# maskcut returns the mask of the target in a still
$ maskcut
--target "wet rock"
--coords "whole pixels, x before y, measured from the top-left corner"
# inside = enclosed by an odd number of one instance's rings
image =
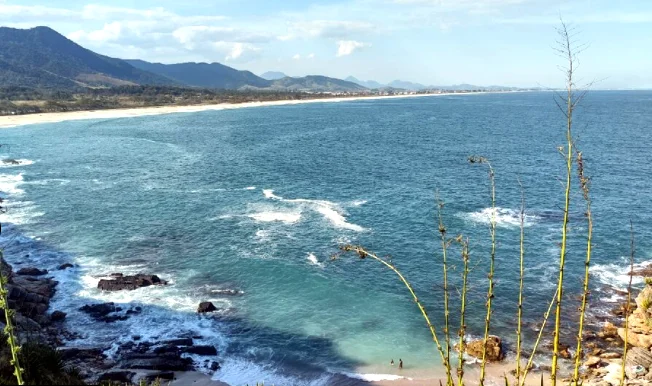
[[[64,320],[67,314],[65,312],[59,311],[58,310],[53,312],[52,313],[50,317],[53,322],[56,322]]]
[[[33,267],[25,267],[27,268],[22,268],[15,272],[19,275],[39,276],[47,274],[49,272],[46,270],[41,270],[37,268]]]
[[[215,361],[214,361],[212,362],[211,363],[210,368],[212,371],[216,371],[220,369],[221,367],[219,363]]]
[[[12,165],[20,165],[20,161],[14,159],[8,158],[2,160],[2,163]]]
[[[595,356],[591,356],[584,362],[584,366],[588,367],[589,368],[594,367],[601,363],[602,361],[600,357]]]
[[[177,338],[179,339],[174,339],[162,341],[161,343],[165,345],[182,346],[192,346],[193,342],[192,338]]]
[[[153,353],[158,354],[167,354],[171,353],[177,356],[180,352],[178,346],[174,345],[163,345],[165,346],[160,346],[156,347],[153,349]]]
[[[157,275],[152,275],[140,274],[132,276],[114,276],[114,279],[101,279],[98,284],[98,288],[105,291],[133,290],[138,288],[151,286],[152,285],[166,285],[167,281],[161,280]]]
[[[73,268],[74,266],[73,264],[69,263],[65,263],[60,265],[57,267],[57,270],[65,270],[69,268]]]
[[[109,372],[102,374],[98,377],[98,382],[103,382],[107,381],[110,382],[115,382],[129,384],[131,383],[131,381],[136,374],[135,372],[127,371],[112,371],[114,372]]]
[[[210,345],[195,345],[197,346],[192,346],[181,349],[184,353],[193,354],[204,356],[215,356],[217,355],[217,351],[215,347]]]
[[[198,307],[197,312],[200,313],[204,313],[213,312],[218,310],[214,305],[212,302],[201,302]]]
[[[79,359],[83,360],[90,359],[103,358],[107,358],[103,353],[104,350],[99,348],[89,348],[85,349],[75,348],[63,348],[58,350],[59,353],[62,360],[67,361],[65,360]]]
[[[192,360],[188,358],[183,358],[176,356],[171,356],[153,354],[149,356],[143,356],[136,358],[130,358],[123,362],[122,366],[127,369],[142,369],[149,370],[172,371],[186,371],[191,370]]]
[[[490,335],[487,340],[486,359],[490,362],[495,362],[502,361],[505,355],[503,349],[502,344],[502,340],[498,336]],[[467,354],[477,358],[482,358],[483,352],[484,343],[482,339],[472,341],[467,344],[466,349]],[[459,346],[456,345],[455,348],[459,350]]]
[[[122,311],[122,308],[116,307],[114,303],[110,302],[110,303],[95,304],[82,306],[79,310],[88,314],[93,318],[99,321],[110,323],[117,321],[123,321],[128,319],[130,317],[127,315],[116,314],[114,313]]]
[[[157,380],[173,380],[174,378],[174,373],[170,371],[166,371],[164,372],[160,372],[149,374],[143,378],[146,382],[151,383]]]

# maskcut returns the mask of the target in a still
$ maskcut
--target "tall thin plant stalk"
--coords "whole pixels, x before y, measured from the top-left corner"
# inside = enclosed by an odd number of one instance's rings
[[[12,320],[15,312],[9,308],[8,297],[8,292],[5,285],[8,283],[8,278],[0,271],[0,308],[4,309],[5,322],[6,324],[4,330],[11,353],[12,360],[11,358],[10,364],[14,367],[14,374],[18,385],[24,385],[24,381],[22,377],[23,370],[20,365],[19,356],[20,347],[19,346],[14,332],[14,328]],[[2,251],[0,249],[0,260],[1,262],[4,258]]]
[[[462,282],[460,313],[459,344],[459,348],[458,369],[457,373],[458,379],[458,386],[464,386],[464,365],[465,363],[464,354],[466,350],[466,324],[465,320],[466,312],[466,302],[467,298],[469,266],[470,259],[469,254],[469,240],[460,236],[456,240],[462,244],[462,259],[463,263]]]
[[[445,325],[444,327],[446,352],[445,365],[447,376],[447,386],[453,386],[453,381],[451,372],[450,357],[451,345],[450,322],[449,294],[448,279],[447,251],[448,247],[448,242],[446,238],[446,228],[443,222],[443,211],[444,203],[437,197],[438,217],[439,224],[438,229],[441,237],[442,253],[443,257],[442,261],[443,269],[444,310],[445,318]]]
[[[519,289],[517,313],[517,328],[516,333],[517,337],[516,352],[516,384],[519,384],[521,373],[521,362],[522,340],[522,325],[523,303],[524,271],[524,255],[525,251],[524,246],[525,211],[525,193],[522,185],[519,179],[519,183],[521,190],[520,226],[520,247],[519,260],[520,264],[519,277]]]
[[[562,21],[558,33],[560,38],[558,52],[567,61],[566,76],[566,97],[560,97],[561,103],[558,100],[557,103],[566,118],[566,141],[565,156],[566,166],[564,204],[564,208],[562,224],[562,235],[560,253],[555,312],[555,322],[553,340],[553,350],[551,368],[551,385],[556,386],[557,381],[558,361],[560,346],[561,321],[563,293],[564,273],[567,250],[567,242],[569,215],[569,211],[571,192],[571,176],[573,160],[573,145],[572,136],[573,114],[576,104],[579,101],[574,100],[574,75],[576,58],[570,33],[566,24]]]
[[[580,309],[579,324],[575,357],[574,370],[571,384],[578,384],[580,375],[579,373],[581,365],[583,336],[585,320],[585,315],[588,302],[588,298],[590,294],[589,289],[590,272],[589,271],[591,259],[593,222],[591,207],[590,188],[590,179],[585,175],[584,168],[584,163],[583,156],[581,151],[577,151],[576,158],[578,177],[583,198],[586,203],[586,210],[585,214],[587,221],[587,243],[585,263],[585,269],[583,283],[583,291]]]
[[[491,189],[491,214],[490,227],[491,241],[490,264],[488,278],[489,283],[488,286],[486,308],[485,324],[483,342],[483,349],[481,361],[481,365],[479,382],[480,386],[483,386],[486,375],[485,369],[487,361],[486,355],[489,336],[492,312],[492,306],[494,295],[494,282],[495,262],[496,240],[496,206],[495,183],[495,176],[493,167],[487,158],[476,156],[471,156],[468,161],[473,164],[478,163],[487,165],[489,170],[489,177]]]
[[[625,367],[626,367],[625,362],[627,357],[628,351],[629,320],[629,317],[631,309],[632,281],[634,272],[635,248],[635,241],[632,221],[630,219],[630,267],[629,280],[627,294],[627,301],[625,317],[624,336],[624,341],[622,361],[622,368],[620,386],[623,386],[625,383],[626,374]]]

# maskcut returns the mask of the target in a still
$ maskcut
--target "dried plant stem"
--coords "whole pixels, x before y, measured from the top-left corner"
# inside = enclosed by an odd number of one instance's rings
[[[545,329],[546,324],[548,320],[553,307],[556,301],[557,293],[555,292],[550,302],[547,310],[544,315],[543,321],[536,340],[533,347],[532,352],[529,358],[522,375],[519,386],[524,386],[527,376],[529,372],[532,367],[533,361]]]
[[[517,318],[517,326],[516,365],[516,384],[519,384],[521,373],[521,361],[522,339],[522,323],[523,301],[524,271],[524,245],[525,199],[525,194],[521,182],[519,181],[521,192],[520,226],[520,253],[519,288]]]
[[[465,319],[466,307],[468,275],[469,271],[469,243],[468,239],[464,240],[461,236],[458,239],[462,245],[462,258],[463,262],[462,283],[460,314],[459,345],[459,354],[458,369],[457,373],[458,377],[458,386],[464,386],[464,355],[466,348],[466,328]]]
[[[585,315],[588,302],[589,292],[589,283],[590,277],[589,272],[592,248],[592,239],[593,221],[591,208],[590,187],[590,179],[584,174],[584,162],[582,152],[578,151],[576,157],[578,176],[583,197],[586,203],[586,214],[588,228],[587,235],[587,245],[585,263],[585,269],[583,283],[583,292],[580,309],[580,315],[575,358],[574,370],[571,384],[578,384],[580,375],[579,372],[581,366],[582,348],[585,319]]]
[[[575,105],[573,99],[573,77],[575,60],[570,35],[566,24],[562,21],[559,31],[561,42],[561,51],[565,56],[568,61],[568,66],[566,70],[566,89],[567,95],[563,100],[566,106],[565,115],[567,119],[566,124],[566,174],[563,217],[562,228],[562,235],[559,264],[559,272],[556,297],[555,318],[555,323],[553,341],[553,348],[551,378],[551,385],[556,386],[557,381],[558,361],[560,345],[561,320],[563,292],[564,272],[567,249],[567,238],[571,189],[571,179],[573,146],[572,137],[572,118]]]
[[[450,317],[449,298],[448,275],[447,256],[448,242],[446,239],[446,229],[443,223],[443,215],[442,215],[444,203],[438,199],[438,213],[439,227],[438,227],[441,239],[443,258],[443,280],[445,324],[444,328],[446,351],[445,364],[447,376],[447,386],[453,386],[453,381],[451,371],[450,359],[451,343],[450,325],[449,321]]]
[[[628,287],[627,294],[627,301],[625,319],[624,334],[623,359],[622,367],[621,380],[620,385],[623,386],[625,383],[625,363],[628,351],[629,320],[629,317],[631,309],[632,282],[634,270],[635,246],[635,241],[634,237],[633,224],[630,219],[630,270]]]
[[[342,250],[346,252],[352,252],[357,253],[360,258],[363,259],[367,257],[371,258],[381,263],[395,273],[406,287],[412,296],[429,328],[433,340],[440,354],[443,363],[446,364],[446,357],[442,346],[437,335],[435,327],[431,322],[426,310],[418,298],[412,286],[397,268],[392,264],[382,259],[375,254],[367,251],[360,246],[350,245],[346,245],[341,247]]]
[[[9,279],[0,272],[0,307],[4,309],[4,313],[6,324],[4,332],[7,337],[7,341],[12,355],[11,364],[14,368],[14,373],[18,385],[24,385],[24,382],[22,378],[22,374],[23,370],[20,365],[18,354],[20,350],[14,331],[12,320],[14,312],[9,307],[7,295],[9,293],[5,287]],[[0,262],[4,259],[2,251],[0,249]]]

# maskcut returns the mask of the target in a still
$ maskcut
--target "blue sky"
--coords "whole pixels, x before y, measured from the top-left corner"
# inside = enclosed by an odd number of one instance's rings
[[[352,75],[360,79],[384,82],[399,79],[435,85],[466,83],[485,85],[497,84],[513,86],[559,86],[563,79],[558,67],[562,63],[553,50],[560,14],[578,29],[580,40],[590,46],[581,56],[580,76],[587,81],[600,78],[598,88],[652,88],[652,1],[560,0],[342,0],[338,1],[192,0],[85,1],[79,0],[0,0],[0,25],[22,28],[44,25],[50,26],[83,46],[106,55],[167,63],[190,61],[221,62],[236,68],[250,70],[257,74],[270,70],[281,71],[293,76],[320,74],[343,78]]]

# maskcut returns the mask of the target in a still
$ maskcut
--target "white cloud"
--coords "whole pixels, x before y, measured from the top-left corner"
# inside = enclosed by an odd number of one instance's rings
[[[357,35],[373,32],[376,28],[372,23],[361,21],[348,21],[326,20],[314,20],[310,21],[302,21],[291,23],[288,28],[290,33],[277,37],[281,40],[289,40],[293,38],[345,38],[354,34]]]
[[[235,42],[236,43],[220,41],[213,44],[213,47],[217,50],[226,54],[224,59],[227,61],[246,61],[257,55],[261,50],[260,48],[251,44],[247,43]]]
[[[315,55],[314,53],[310,53],[307,57],[309,59],[314,59]]]
[[[337,57],[347,56],[358,50],[362,48],[371,46],[371,44],[350,40],[346,40],[344,41],[338,41],[337,44],[338,46]]]
[[[299,54],[295,54],[293,57],[294,60],[298,60],[301,59],[301,55]]]

